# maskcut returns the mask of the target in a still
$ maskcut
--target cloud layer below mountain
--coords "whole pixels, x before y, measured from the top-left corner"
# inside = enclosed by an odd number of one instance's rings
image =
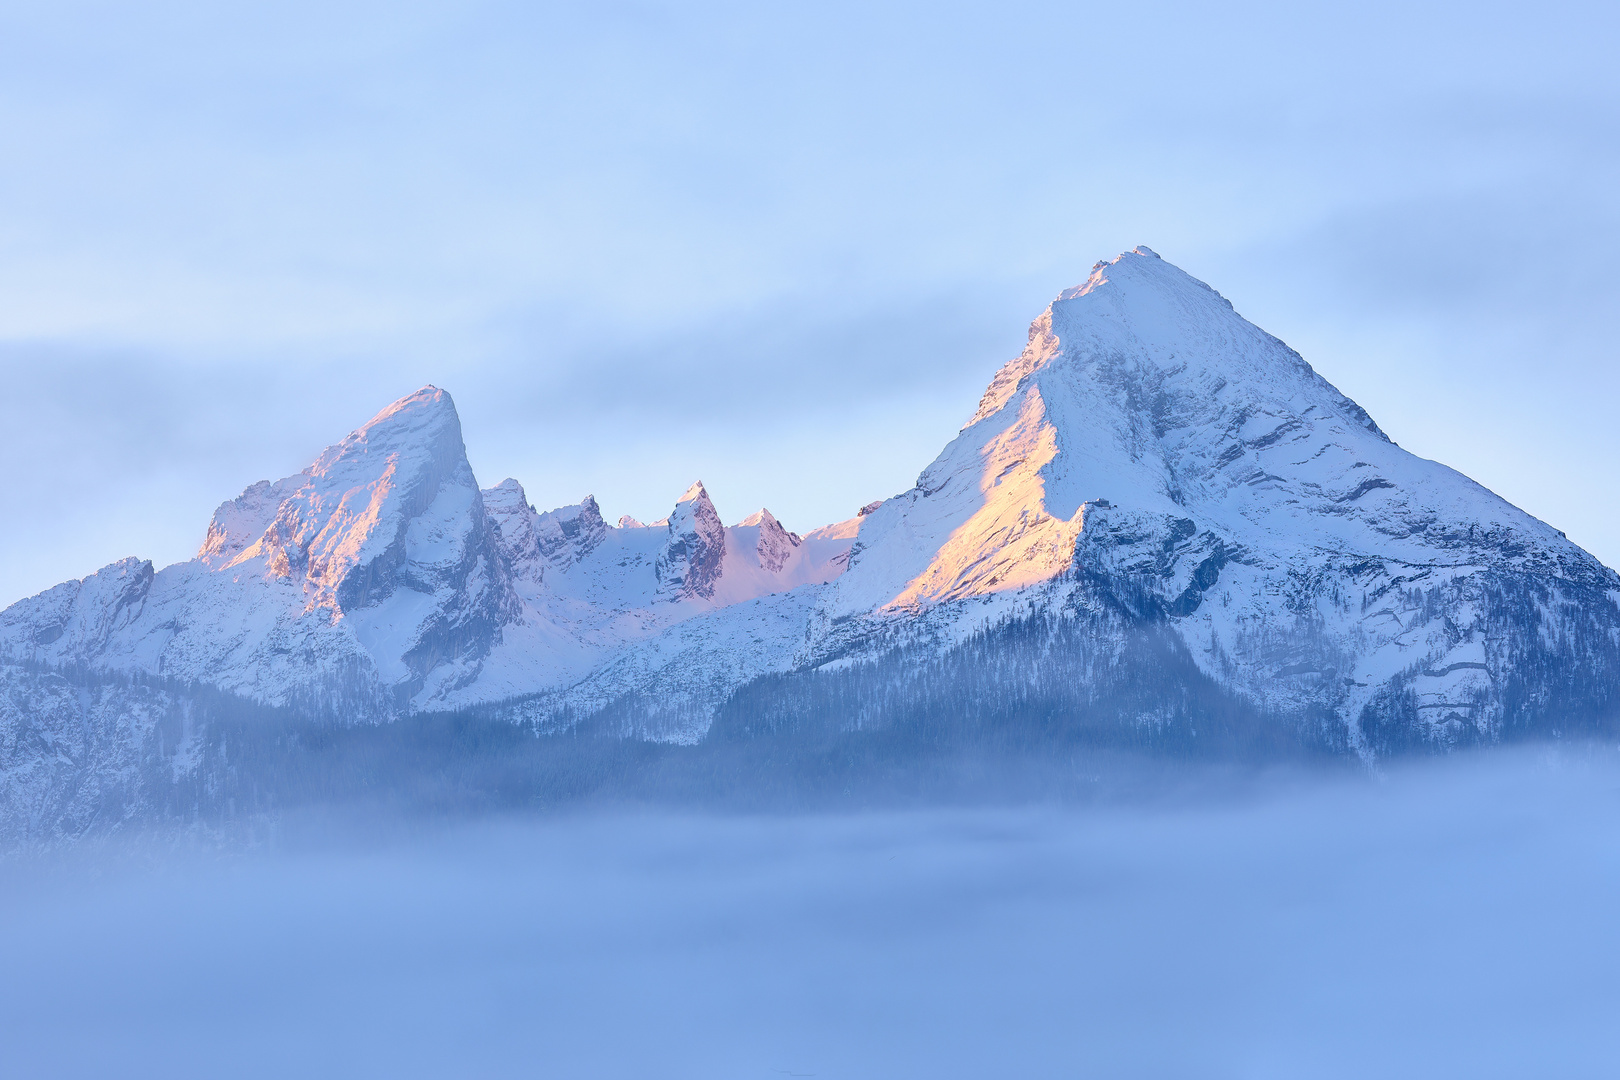
[[[627,813],[469,824],[408,835],[308,819],[287,824],[255,853],[222,857],[117,845],[42,864],[10,863],[0,878],[0,1038],[18,1075],[168,1077],[525,1075],[705,1078],[1101,1075],[1123,1077],[1597,1077],[1620,1067],[1611,1022],[1620,1001],[1620,942],[1612,932],[1612,900],[1620,881],[1620,763],[1612,756],[1525,750],[1412,766],[1378,779],[1286,777],[1085,807],[971,807],[826,816],[686,817]]]

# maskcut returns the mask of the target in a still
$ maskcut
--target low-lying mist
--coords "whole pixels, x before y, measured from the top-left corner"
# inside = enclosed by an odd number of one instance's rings
[[[580,811],[391,828],[372,818],[308,814],[282,822],[245,849],[132,840],[0,864],[0,1068],[8,1076],[753,1078],[1050,1077],[1194,1078],[1615,1076],[1620,1059],[1620,754],[1524,749],[1400,767],[1380,777],[1299,773],[1092,802],[777,814]]]

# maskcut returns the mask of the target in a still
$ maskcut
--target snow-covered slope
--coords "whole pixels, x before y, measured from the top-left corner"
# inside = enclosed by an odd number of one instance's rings
[[[1236,315],[1220,295],[1142,248],[1099,267],[1087,283],[1063,293],[1031,327],[1029,348],[996,375],[971,422],[919,479],[918,487],[871,513],[860,532],[862,555],[839,588],[838,611],[912,607],[1011,590],[1053,577],[1070,566],[1088,513],[1155,515],[1214,531],[1267,559],[1347,550],[1427,563],[1439,552],[1577,574],[1602,573],[1596,562],[1549,528],[1450,469],[1399,450],[1360,408],[1321,378],[1292,350]]]
[[[1544,728],[1620,706],[1620,578],[1560,534],[1452,470],[1403,451],[1291,349],[1246,321],[1209,287],[1141,248],[1096,267],[1086,283],[1062,293],[1032,325],[1026,350],[996,373],[971,420],[907,492],[866,505],[855,518],[796,536],[763,509],[726,528],[701,482],[690,487],[661,522],[605,522],[594,499],[539,513],[515,479],[478,489],[449,395],[430,386],[393,404],[294,477],[256,484],[217,511],[196,559],[160,570],[131,558],[0,612],[0,657],[22,672],[9,686],[43,686],[41,672],[90,672],[208,688],[296,714],[359,722],[471,709],[557,728],[596,716],[624,734],[679,741],[701,739],[715,717],[777,716],[775,731],[815,712],[836,728],[882,725],[925,698],[936,716],[1046,712],[1058,726],[1101,709],[1117,727],[1198,732],[1203,699],[1363,755],[1409,745],[1449,745]],[[32,691],[14,688],[3,724],[26,725]]]
[[[1510,623],[1558,636],[1565,630],[1533,604],[1508,621],[1486,602],[1503,580],[1571,591],[1570,600],[1604,627],[1593,647],[1614,649],[1619,578],[1560,534],[1453,470],[1403,451],[1291,349],[1239,317],[1221,296],[1143,247],[1095,268],[1087,283],[1062,293],[1031,327],[1028,348],[996,375],[969,424],[909,490],[863,517],[849,570],[829,595],[828,615],[850,621],[839,636],[851,640],[907,620],[956,639],[1017,608],[1061,609],[1088,576],[1128,582],[1151,593],[1202,670],[1265,707],[1288,713],[1317,707],[1337,715],[1355,746],[1362,709],[1397,685],[1426,723],[1488,724],[1498,720]]]
[[[472,679],[518,602],[464,451],[459,422],[449,395],[429,386],[391,405],[295,476],[255,485],[217,510],[197,558],[154,573],[150,563],[124,559],[79,582],[68,582],[0,613],[0,646],[11,657],[57,666],[76,665],[204,682],[264,703],[297,707],[348,719],[383,717],[419,696],[431,695]]]

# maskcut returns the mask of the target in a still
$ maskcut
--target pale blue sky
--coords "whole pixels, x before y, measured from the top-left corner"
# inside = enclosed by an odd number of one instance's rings
[[[0,3],[0,506],[0,604],[132,553],[166,563],[191,554],[214,506],[255,480],[289,474],[392,399],[430,381],[454,394],[480,481],[518,476],[542,509],[595,493],[607,514],[659,518],[692,479],[703,478],[727,521],[765,505],[802,530],[907,487],[971,412],[985,381],[1021,347],[1029,319],[1098,260],[1143,242],[1222,291],[1242,313],[1293,345],[1406,447],[1459,468],[1620,565],[1620,374],[1616,367],[1620,162],[1616,18],[1610,5],[1361,4],[1310,15],[1300,4],[1021,5],[357,4]]]

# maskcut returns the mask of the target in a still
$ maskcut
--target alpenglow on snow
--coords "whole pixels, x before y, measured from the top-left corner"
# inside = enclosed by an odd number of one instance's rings
[[[208,728],[183,702],[200,691],[280,717],[359,725],[463,712],[549,734],[604,721],[620,737],[676,743],[816,730],[855,733],[918,720],[1041,725],[1127,746],[1182,748],[1226,740],[1235,751],[1283,742],[1370,758],[1404,749],[1461,745],[1608,723],[1620,699],[1620,577],[1554,530],[1451,469],[1405,452],[1290,348],[1240,317],[1217,292],[1140,247],[1060,294],[1032,325],[1026,350],[996,373],[969,422],[909,490],[800,537],[763,509],[728,527],[698,482],[657,523],[605,522],[594,499],[539,513],[514,479],[480,490],[467,460],[451,396],[431,386],[393,403],[294,477],[257,484],[217,509],[196,559],[160,569],[132,557],[0,612],[1,762],[10,809],[49,818],[135,798],[157,755],[175,778],[207,756]]]

